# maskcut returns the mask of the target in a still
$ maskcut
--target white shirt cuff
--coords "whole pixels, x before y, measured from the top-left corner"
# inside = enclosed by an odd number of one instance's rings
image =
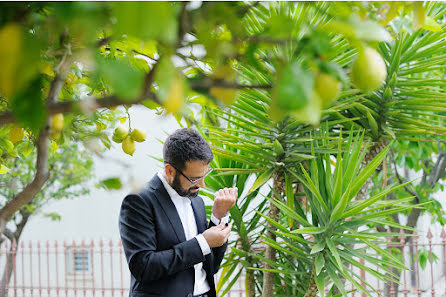
[[[211,214],[211,218],[210,219],[216,226],[220,224],[221,221],[225,222],[223,223],[228,223],[229,221],[229,211],[221,220],[217,219],[213,214]]]
[[[195,237],[197,240],[199,244],[203,254],[205,256],[211,253],[211,249],[210,249],[209,245],[206,240],[202,234],[200,234]]]

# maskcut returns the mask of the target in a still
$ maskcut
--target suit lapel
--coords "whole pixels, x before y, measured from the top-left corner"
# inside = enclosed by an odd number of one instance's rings
[[[162,182],[156,174],[151,182],[151,186],[154,190],[157,199],[164,211],[169,220],[171,225],[174,230],[179,242],[184,242],[186,239],[182,223],[174,204],[171,199],[164,186]]]
[[[197,227],[198,234],[199,234],[203,233],[206,229],[206,220],[205,216],[206,214],[205,210],[203,210],[199,199],[202,199],[198,197],[196,197],[191,199],[191,203],[193,210],[196,223]]]

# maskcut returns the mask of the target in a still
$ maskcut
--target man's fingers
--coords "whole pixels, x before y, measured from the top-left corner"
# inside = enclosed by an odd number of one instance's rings
[[[224,222],[222,221],[218,224],[220,225],[215,226],[218,230],[222,230],[226,227]]]
[[[231,188],[231,195],[237,199],[238,195],[238,190],[235,186],[235,188]]]
[[[230,194],[230,190],[228,188],[224,188],[223,191],[223,192],[225,196],[229,196]]]
[[[228,226],[227,225],[223,231],[225,232],[225,238],[227,239],[229,236],[232,229],[232,224],[231,222]]]

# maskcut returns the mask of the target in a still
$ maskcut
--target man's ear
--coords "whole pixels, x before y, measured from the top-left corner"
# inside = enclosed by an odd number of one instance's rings
[[[167,181],[170,183],[172,183],[173,180],[175,175],[175,170],[172,165],[171,165],[167,163],[164,168],[166,176],[167,176]]]

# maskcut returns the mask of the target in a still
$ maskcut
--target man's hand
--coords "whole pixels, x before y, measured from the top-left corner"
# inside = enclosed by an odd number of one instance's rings
[[[234,188],[225,188],[217,191],[214,196],[214,202],[212,210],[213,215],[218,219],[221,220],[227,213],[235,204],[238,196],[238,190],[235,186]]]
[[[221,222],[218,226],[214,226],[206,230],[203,234],[203,236],[206,240],[209,245],[210,248],[219,247],[223,245],[227,240],[230,234],[230,232],[232,228],[232,223],[230,223],[227,227],[225,223]]]

